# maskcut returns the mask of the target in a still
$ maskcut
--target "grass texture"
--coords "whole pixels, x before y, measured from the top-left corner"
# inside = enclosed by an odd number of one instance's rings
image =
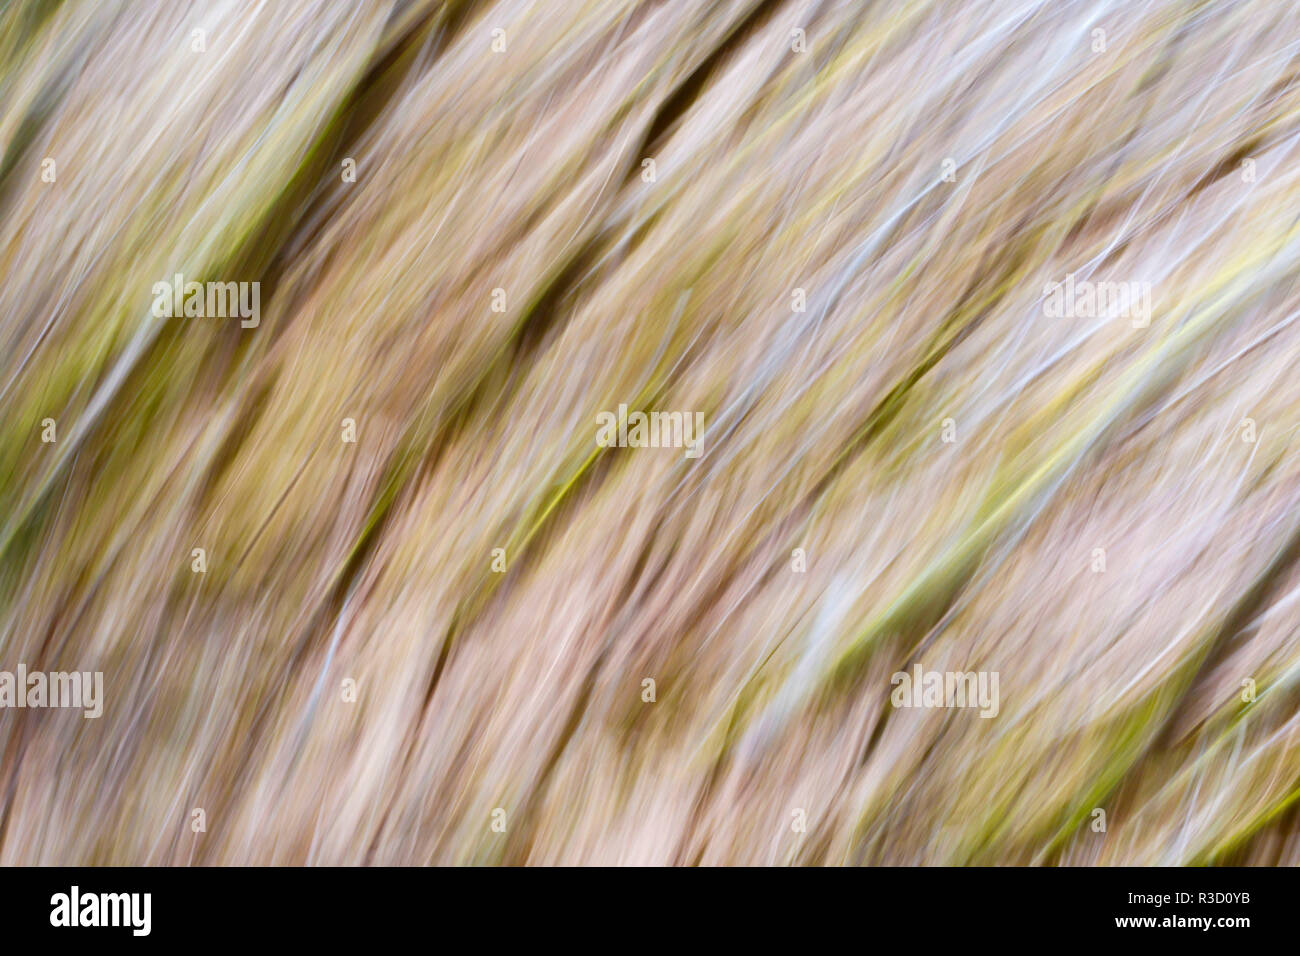
[[[43,0],[0,7],[0,667],[104,672],[105,714],[0,709],[0,864],[1300,864],[1300,855],[1300,12],[1294,3],[1025,0],[560,2]],[[154,317],[152,286],[174,276],[261,283],[261,321]],[[596,415],[619,407],[704,413],[703,454],[597,445]],[[892,706],[891,674],[926,669],[1000,674],[1000,712]],[[1046,315],[1045,287],[1067,278],[1149,284],[1151,321]]]

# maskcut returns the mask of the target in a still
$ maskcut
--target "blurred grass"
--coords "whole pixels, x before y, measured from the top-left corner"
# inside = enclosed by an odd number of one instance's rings
[[[109,704],[98,722],[55,712],[0,712],[0,861],[7,863],[1296,863],[1297,604],[1296,309],[1300,16],[1280,4],[735,3],[181,3],[71,1],[0,8],[0,667],[104,669]],[[890,674],[913,665],[1001,674],[1000,716],[889,707]],[[179,271],[188,279],[262,282],[262,323],[153,319],[150,287]],[[596,413],[619,406],[705,413],[704,455],[594,446]],[[1043,316],[1043,286],[1067,275],[1152,284],[1152,324]],[[209,832],[190,833],[189,809],[202,806]],[[39,443],[43,418],[58,421],[57,444]],[[189,571],[193,547],[207,550],[207,574]],[[357,421],[357,445],[339,441],[342,419]],[[793,27],[807,31],[808,53],[790,52]],[[340,700],[343,677],[359,682],[356,704]],[[790,831],[792,809],[807,810],[808,833]],[[1107,549],[1106,573],[1089,571],[1093,548]]]

